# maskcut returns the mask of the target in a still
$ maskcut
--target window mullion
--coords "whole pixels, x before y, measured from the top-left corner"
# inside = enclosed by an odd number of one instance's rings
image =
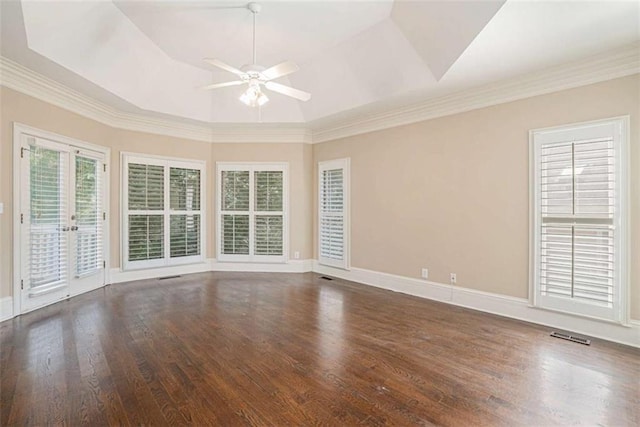
[[[170,257],[170,217],[171,213],[170,206],[170,166],[168,162],[165,162],[164,167],[164,184],[163,188],[164,196],[164,207],[163,205],[164,225],[163,235],[164,243],[164,261],[165,265],[169,263]]]
[[[251,167],[249,170],[249,255],[252,259],[255,255],[255,251],[254,247],[255,243],[255,198],[256,192],[254,187],[255,185],[255,168]]]

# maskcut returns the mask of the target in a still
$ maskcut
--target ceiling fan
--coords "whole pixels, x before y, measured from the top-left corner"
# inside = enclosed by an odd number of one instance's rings
[[[247,90],[238,98],[245,104],[252,107],[258,107],[264,105],[269,99],[262,89],[262,86],[267,89],[302,101],[307,101],[311,98],[311,94],[273,81],[273,80],[290,74],[300,69],[293,61],[286,61],[277,65],[267,68],[256,64],[256,15],[261,11],[261,5],[253,2],[247,4],[247,9],[253,13],[253,55],[252,64],[243,66],[239,69],[229,65],[218,59],[206,58],[203,60],[207,63],[234,74],[239,77],[239,80],[213,84],[202,87],[203,90],[208,90],[240,85],[247,84]]]

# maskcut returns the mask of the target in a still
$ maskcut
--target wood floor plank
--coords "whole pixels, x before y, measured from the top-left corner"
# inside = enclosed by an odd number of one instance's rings
[[[443,425],[447,426],[490,425],[598,425],[635,426],[640,425],[640,350],[595,339],[589,347],[549,337],[549,328],[339,280],[325,281],[315,274],[235,273],[204,273],[164,280],[147,280],[114,285],[0,323],[0,425],[224,425]]]

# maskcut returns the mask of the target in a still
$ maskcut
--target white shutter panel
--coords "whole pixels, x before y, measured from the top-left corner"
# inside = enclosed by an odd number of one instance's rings
[[[222,247],[221,249],[223,254],[248,255],[249,253],[249,215],[222,215]]]
[[[75,210],[77,230],[75,234],[76,242],[76,259],[75,274],[79,277],[94,273],[103,268],[103,233],[102,180],[100,176],[100,163],[97,159],[75,156]]]
[[[256,171],[254,174],[255,198],[255,205],[254,209],[258,212],[263,211],[276,211],[281,212],[283,209],[283,171]]]
[[[615,161],[616,157],[614,135],[610,132],[610,136],[599,135],[593,138],[568,138],[563,142],[541,143],[538,160],[540,224],[539,237],[539,288],[541,297],[567,301],[565,305],[548,302],[547,306],[551,308],[570,307],[569,310],[585,314],[606,313],[614,307],[616,295],[615,265],[616,255],[616,176]],[[584,309],[574,308],[579,305],[593,307]],[[599,312],[597,306],[606,309]],[[612,317],[608,313],[601,317]]]
[[[153,165],[129,163],[128,168],[128,243],[129,261],[138,261],[164,258],[164,167],[159,165]],[[152,212],[158,210],[158,215]]]
[[[66,178],[68,174],[68,157],[57,151],[37,146],[33,143],[30,147],[30,190],[29,221],[29,260],[28,271],[30,288],[54,286],[59,283],[64,283],[68,281],[67,265],[68,259],[68,233],[66,229],[68,214],[68,191]]]
[[[347,259],[345,251],[346,221],[346,169],[340,161],[337,165],[332,162],[326,165],[320,164],[319,189],[319,262],[323,264],[347,269]]]
[[[283,255],[283,220],[282,215],[255,215],[255,249],[254,253],[258,255],[279,256]]]
[[[176,258],[194,257],[201,254],[201,213],[201,175],[200,170],[194,169],[169,167],[170,207],[172,212],[170,216],[170,258]]]
[[[222,171],[222,211],[249,211],[249,206],[250,184],[249,180],[250,176],[249,171]]]
[[[222,234],[221,239],[221,254],[245,255],[249,255],[250,243],[249,241],[250,229],[249,225],[250,221],[249,215],[250,201],[250,171],[222,171],[221,177],[222,207],[221,212],[223,213],[221,227]]]
[[[170,256],[173,258],[199,255],[201,250],[200,245],[200,214],[195,215],[186,214],[182,215],[170,215]]]
[[[283,171],[254,171],[254,197],[255,201],[254,208],[255,217],[254,232],[254,255],[279,256],[283,255]],[[269,211],[269,215],[264,214]]]
[[[201,211],[200,203],[201,191],[200,184],[201,178],[200,170],[192,169],[170,167],[170,207],[172,210],[185,211]]]

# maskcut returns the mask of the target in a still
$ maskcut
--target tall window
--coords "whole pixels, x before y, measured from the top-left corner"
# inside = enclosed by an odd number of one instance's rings
[[[204,232],[202,207],[204,162],[196,162],[123,154],[123,265],[125,269],[147,268],[204,261],[202,246]]]
[[[533,298],[535,306],[610,320],[625,321],[627,278],[626,268],[627,246],[625,233],[627,228],[626,199],[627,174],[625,165],[626,153],[626,120],[617,119],[572,126],[532,131],[532,206],[534,210],[532,218],[532,262]]]
[[[218,163],[217,167],[218,197],[217,205],[218,209],[218,261],[255,262],[285,262],[287,258],[287,164],[252,164]]]
[[[349,200],[348,196],[349,190],[349,158],[323,162],[319,162],[318,191],[319,198],[318,203],[319,208],[318,221],[319,263],[326,265],[345,269],[349,268]]]

